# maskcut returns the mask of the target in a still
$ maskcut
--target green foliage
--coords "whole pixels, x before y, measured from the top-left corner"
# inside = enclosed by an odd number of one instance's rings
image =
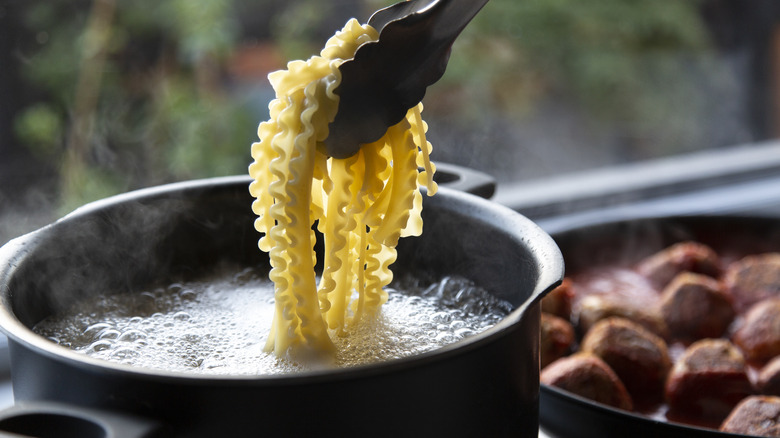
[[[77,7],[66,2],[55,2],[37,1],[28,3],[23,20],[28,30],[36,36],[35,41],[28,44],[24,49],[21,66],[21,76],[29,81],[28,87],[46,92],[48,100],[65,111],[72,101],[79,56],[74,51],[74,43],[80,40],[86,17],[86,9]],[[68,20],[61,20],[62,16],[67,16]]]
[[[123,175],[114,172],[103,167],[93,166],[79,166],[68,173],[69,177],[63,179],[63,189],[59,204],[55,208],[56,214],[60,216],[68,213],[87,202],[104,198],[114,195],[122,188],[126,186],[126,182],[122,180]]]
[[[152,143],[166,145],[159,151],[164,162],[168,164],[166,171],[171,173],[178,180],[240,173],[245,171],[249,163],[249,146],[252,141],[257,121],[252,118],[239,103],[225,99],[200,99],[189,81],[178,78],[173,78],[160,88],[152,111],[153,119],[149,121],[148,137]]]
[[[190,60],[195,60],[207,54],[221,56],[229,54],[235,43],[237,36],[235,30],[237,26],[231,13],[232,2],[228,0],[171,0],[169,6],[172,10],[170,15],[172,19],[170,23],[175,32],[176,38],[181,44],[181,50],[183,55]]]
[[[48,159],[59,156],[61,145],[61,139],[63,130],[62,123],[62,118],[52,106],[45,103],[38,103],[27,108],[16,117],[14,127],[17,138],[24,142],[33,153],[40,158],[44,159]]]
[[[323,2],[319,0],[303,0],[296,2],[291,2],[290,6],[280,14],[272,24],[272,32],[282,51],[287,59],[306,59],[321,50],[316,41],[317,39],[316,30],[323,20],[321,8]]]
[[[468,56],[459,54],[459,73],[447,71],[452,80],[462,80],[486,68],[502,76],[508,82],[531,78],[544,81],[539,85],[554,89],[566,88],[588,100],[604,100],[604,94],[641,89],[643,78],[652,77],[653,73],[645,74],[644,58],[655,54],[704,49],[707,43],[706,35],[698,15],[698,2],[669,0],[642,1],[622,0],[602,0],[587,2],[572,0],[528,0],[522,1],[500,0],[488,4],[465,32],[471,36],[466,40],[459,40],[458,51],[468,51]],[[465,66],[479,63],[478,67],[467,70]],[[495,57],[495,50],[501,50],[500,56]]]
[[[674,142],[691,134],[685,130],[695,129],[690,116],[700,113],[696,96],[696,83],[704,76],[698,76],[712,60],[713,53],[699,13],[700,1],[656,0],[652,1],[612,0],[581,1],[575,0],[496,0],[487,4],[457,42],[443,84],[460,84],[476,107],[493,108],[500,112],[521,115],[532,111],[541,100],[563,96],[592,116],[594,122],[603,121],[624,132],[627,137],[642,138],[650,133],[667,132],[659,143]],[[476,112],[472,117],[489,116],[484,112]]]
[[[392,4],[393,0],[344,1],[300,0],[281,2],[277,0],[115,0],[105,61],[99,75],[97,102],[87,115],[92,123],[86,152],[78,165],[64,159],[75,117],[73,110],[85,55],[85,35],[95,3],[103,0],[58,2],[33,0],[23,3],[23,25],[33,38],[20,48],[21,71],[35,102],[19,111],[15,123],[16,137],[41,158],[74,166],[87,177],[66,180],[63,203],[71,205],[132,188],[176,180],[245,172],[249,159],[249,145],[255,138],[257,112],[248,109],[246,99],[229,88],[227,61],[241,41],[241,24],[256,22],[236,12],[239,7],[273,11],[274,16],[261,21],[271,27],[261,32],[289,59],[306,58],[319,51],[325,39],[343,25],[345,4],[355,8],[353,16],[366,17],[368,12]],[[590,117],[614,127],[639,143],[648,136],[672,149],[691,139],[691,118],[700,113],[695,84],[711,61],[707,35],[698,13],[699,1],[659,0],[491,0],[457,41],[445,76],[425,98],[449,117],[469,121],[492,116],[524,117],[546,100],[564,98]]]
[[[87,47],[84,36],[96,2],[56,2],[34,1],[25,5],[23,12],[24,24],[31,33],[39,36],[36,43],[27,45],[22,66],[23,76],[40,97],[40,102],[20,110],[15,121],[16,137],[38,155],[64,165],[62,203],[68,208],[101,197],[141,186],[176,180],[244,172],[249,161],[248,150],[255,122],[246,112],[243,100],[232,98],[223,80],[225,61],[235,46],[237,27],[230,0],[186,1],[135,0],[131,2],[116,1],[114,13],[105,24],[110,28],[110,40],[105,48],[107,55],[96,84],[98,101],[86,116],[91,121],[86,155],[69,160],[65,157],[78,91],[76,85],[85,68],[96,68],[81,61],[101,48]]]

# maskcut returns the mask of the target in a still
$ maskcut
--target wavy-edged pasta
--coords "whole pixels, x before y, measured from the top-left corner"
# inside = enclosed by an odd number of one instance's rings
[[[360,44],[378,39],[376,30],[353,19],[330,39],[320,54],[305,61],[291,61],[286,70],[270,73],[269,78],[277,97],[269,104],[270,119],[258,127],[259,141],[252,144],[252,156],[250,193],[256,198],[252,206],[257,217],[254,227],[263,234],[258,243],[261,250],[269,252],[271,264],[270,278],[275,286],[275,313],[265,349],[281,356],[297,356],[306,351],[333,351],[330,334],[341,335],[360,319],[373,316],[388,297],[382,289],[393,279],[389,267],[396,259],[395,247],[400,237],[418,235],[422,232],[422,196],[418,187],[425,184],[429,196],[436,192],[435,167],[429,158],[431,146],[425,137],[427,126],[421,117],[422,104],[410,109],[402,121],[388,129],[384,136],[374,143],[363,145],[357,155],[344,159],[329,158],[318,150],[318,144],[327,137],[329,123],[337,113],[339,97],[334,92],[341,79],[339,64],[353,57]],[[324,268],[318,283],[314,269],[316,258],[313,248],[316,237],[313,227],[315,223],[324,240]]]

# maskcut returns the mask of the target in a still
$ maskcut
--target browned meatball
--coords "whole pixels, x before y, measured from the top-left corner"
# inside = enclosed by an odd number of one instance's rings
[[[711,247],[697,242],[687,241],[672,245],[642,260],[637,266],[637,272],[648,278],[658,289],[662,289],[678,274],[682,272],[691,272],[698,273],[716,278],[721,274],[721,263],[718,255]]]
[[[659,336],[666,337],[668,330],[660,314],[660,306],[650,305],[639,305],[624,298],[608,295],[591,295],[582,299],[578,305],[576,314],[577,324],[580,333],[586,333],[595,324],[599,321],[611,317],[622,317],[636,322]]]
[[[748,358],[755,361],[764,361],[780,354],[780,299],[772,299],[755,304],[746,314],[743,322],[736,331],[733,336],[734,343],[739,346]]]
[[[780,253],[768,253],[764,254],[747,256],[729,265],[723,277],[728,292],[733,298],[737,310],[743,310],[762,300],[773,297],[780,297]]]
[[[752,394],[752,387],[747,375],[744,358],[738,349],[726,339],[704,339],[689,346],[673,367],[666,384],[666,395],[669,406],[668,416],[672,419],[679,417],[719,422],[723,420],[740,400]]]
[[[768,437],[780,437],[780,397],[768,396],[752,396],[745,399],[737,405],[720,427],[721,431],[725,432]]]
[[[757,390],[762,394],[780,396],[780,356],[777,356],[766,364],[760,371],[756,383]]]
[[[593,355],[585,353],[579,353],[558,360],[543,369],[540,377],[541,383],[557,387],[585,398],[611,406],[627,410],[633,409],[633,404],[631,398],[623,384],[611,368],[599,358]]]
[[[541,330],[541,342],[540,346],[541,366],[543,368],[552,362],[566,355],[574,342],[575,336],[573,326],[566,320],[542,311],[540,328]]]
[[[599,357],[612,368],[624,384],[635,402],[642,400],[650,402],[660,400],[663,395],[664,382],[671,366],[671,361],[664,340],[634,322],[621,318],[614,317],[600,321],[590,329],[582,341],[581,350],[595,355]]]
[[[732,322],[735,314],[730,298],[722,289],[719,282],[707,276],[686,272],[676,276],[663,291],[661,298],[661,314],[666,325],[672,335],[683,339],[692,340],[720,337]]]
[[[572,287],[572,282],[570,278],[564,278],[561,285],[550,292],[542,299],[541,306],[542,311],[566,319],[570,319],[571,315],[572,301],[574,293]]]

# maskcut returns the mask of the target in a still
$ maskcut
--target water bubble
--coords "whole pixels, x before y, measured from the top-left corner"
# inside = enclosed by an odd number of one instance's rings
[[[434,322],[449,322],[450,318],[450,315],[446,312],[441,311],[435,313],[431,315],[430,320]]]
[[[105,340],[110,340],[115,339],[119,337],[121,333],[117,329],[108,328],[103,330],[98,333],[98,339]]]
[[[194,301],[197,297],[197,293],[193,290],[188,288],[184,288],[179,291],[179,298],[184,301]]]
[[[99,340],[89,345],[86,349],[87,353],[92,352],[97,352],[104,351],[109,349],[113,346],[113,342],[106,340]]]
[[[184,342],[188,344],[197,344],[201,339],[201,337],[195,334],[188,333],[181,337],[182,342]]]
[[[464,327],[465,328],[460,328],[454,331],[455,336],[462,339],[473,335],[477,333],[476,332],[470,328]]]
[[[466,323],[462,320],[460,319],[455,319],[449,324],[449,328],[456,331],[461,328],[465,327]]]
[[[415,296],[413,297],[411,297],[407,300],[406,301],[407,304],[411,306],[416,306],[420,305],[423,301],[423,298]]]
[[[133,296],[126,304],[129,310],[136,315],[145,316],[149,315],[157,310],[156,299],[154,294],[150,292],[143,292]]]
[[[117,341],[126,342],[137,342],[135,341],[146,339],[147,335],[146,333],[140,330],[131,329],[122,333],[117,339]]]
[[[90,337],[95,340],[103,331],[112,327],[109,323],[97,323],[89,325],[83,332],[86,337]]]
[[[421,296],[425,297],[429,297],[436,296],[438,292],[438,286],[437,284],[433,284],[428,287],[421,292]]]
[[[209,370],[213,370],[219,368],[223,368],[226,366],[224,362],[218,358],[207,358],[202,361],[200,367]]]
[[[130,359],[136,358],[141,354],[137,350],[129,347],[125,347],[123,348],[119,348],[112,352],[109,357],[113,359],[124,361]]]
[[[451,333],[447,332],[441,332],[435,335],[435,341],[441,345],[445,345],[454,341],[454,339]]]
[[[173,319],[177,321],[186,321],[190,320],[191,316],[189,313],[182,311],[178,312],[177,312],[173,315]]]
[[[203,362],[203,358],[199,358],[187,357],[184,362],[185,366],[189,368],[200,368]]]

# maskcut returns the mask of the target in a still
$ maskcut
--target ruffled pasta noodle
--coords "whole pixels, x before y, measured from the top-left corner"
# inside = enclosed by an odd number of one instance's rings
[[[430,197],[437,189],[433,176],[436,167],[430,162],[431,145],[425,138],[427,126],[421,117],[422,104],[410,109],[402,121],[388,129],[384,136],[374,143],[363,145],[355,156],[344,159],[329,158],[318,150],[318,144],[327,137],[329,124],[336,114],[339,98],[334,92],[341,80],[339,65],[352,57],[360,44],[378,39],[376,30],[353,19],[329,40],[319,56],[288,63],[287,69],[268,75],[277,97],[269,105],[271,119],[260,124],[258,130],[259,141],[253,143],[251,151],[254,161],[248,169],[251,176],[250,192],[256,199],[251,206],[258,217],[254,227],[263,234],[259,241],[260,250],[269,252],[271,267],[269,276],[275,287],[275,310],[271,330],[265,349],[281,356],[295,357],[308,352],[331,352],[334,348],[330,336],[343,334],[361,318],[374,316],[388,296],[382,289],[393,279],[389,267],[396,259],[395,247],[400,237],[418,235],[422,232],[422,198],[419,187],[424,184]],[[314,268],[317,259],[313,249],[316,238],[313,228],[314,223],[324,238],[324,267],[318,285]]]

